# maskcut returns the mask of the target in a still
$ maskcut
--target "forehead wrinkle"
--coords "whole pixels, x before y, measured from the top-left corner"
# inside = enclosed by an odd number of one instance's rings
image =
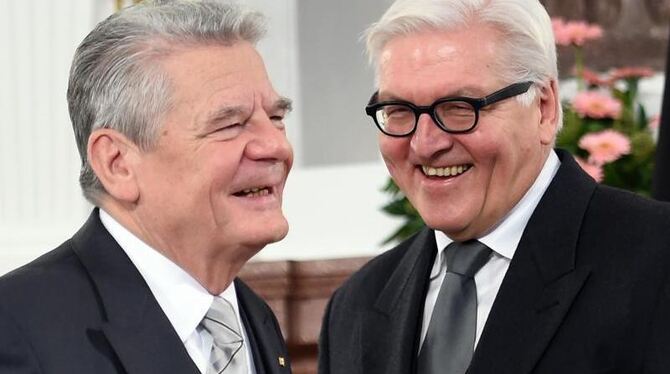
[[[482,87],[471,85],[466,85],[461,87],[450,87],[441,90],[435,96],[434,100],[446,99],[458,97],[481,98],[491,93],[489,92],[485,92]],[[398,101],[409,102],[416,105],[419,105],[413,102],[402,95],[397,94],[393,92],[382,91],[380,90],[377,94],[377,102],[388,101]]]
[[[243,114],[245,111],[245,107],[241,105],[236,105],[232,106],[224,106],[217,109],[211,112],[207,116],[207,121],[212,122],[225,119]]]
[[[416,105],[427,105],[428,101],[459,96],[474,98],[481,98],[499,89],[498,79],[474,80],[451,72],[452,65],[459,66],[468,66],[469,55],[461,44],[455,43],[450,39],[442,40],[429,34],[416,34],[390,42],[381,53],[377,79],[379,90],[378,101],[389,100],[413,101],[409,99],[417,99],[414,94],[419,94],[422,98]],[[496,42],[497,38],[492,37],[487,39],[477,38],[478,43],[476,47],[487,56],[495,56],[499,48]],[[490,62],[485,64],[483,69],[480,73],[488,76],[495,73]],[[436,76],[440,71],[444,71],[446,75],[442,78]],[[428,38],[426,43],[420,43],[424,36]],[[402,82],[416,82],[408,86]],[[445,33],[447,37],[453,33]]]

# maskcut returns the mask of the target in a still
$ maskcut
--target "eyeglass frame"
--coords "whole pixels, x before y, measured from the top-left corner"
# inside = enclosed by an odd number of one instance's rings
[[[452,134],[460,134],[470,132],[477,126],[479,118],[479,112],[483,107],[526,93],[535,82],[530,81],[514,83],[496,91],[482,98],[460,97],[450,97],[440,98],[428,106],[419,106],[407,101],[396,100],[376,102],[379,92],[374,93],[365,108],[366,114],[370,116],[379,130],[386,135],[393,137],[404,137],[409,136],[415,132],[418,125],[419,118],[423,114],[428,114],[437,127],[446,132]],[[413,111],[415,119],[414,125],[408,133],[398,134],[393,134],[386,131],[378,122],[376,114],[379,108],[389,105],[401,105],[407,107]],[[444,125],[435,112],[438,105],[448,102],[456,102],[458,101],[465,102],[472,106],[475,114],[475,118],[471,127],[464,130],[450,130]]]

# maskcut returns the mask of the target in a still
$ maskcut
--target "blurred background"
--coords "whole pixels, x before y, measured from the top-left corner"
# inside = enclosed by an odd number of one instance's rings
[[[279,1],[246,0],[240,1],[262,11],[269,17],[269,36],[258,45],[276,89],[294,100],[294,111],[287,120],[288,135],[294,147],[296,161],[285,192],[285,209],[291,228],[286,240],[268,247],[257,256],[256,260],[308,260],[372,256],[388,248],[382,242],[402,222],[380,211],[390,197],[381,191],[387,180],[387,174],[377,150],[375,127],[365,116],[363,108],[374,89],[373,74],[366,61],[361,35],[366,26],[380,16],[391,0],[283,0]],[[82,198],[78,184],[79,159],[68,117],[65,96],[69,67],[75,47],[95,24],[112,13],[119,2],[115,0],[0,0],[0,204],[0,274],[29,261],[66,240],[78,229],[90,212],[91,206]],[[650,117],[660,112],[663,92],[665,63],[670,15],[670,0],[542,0],[550,14],[600,24],[605,34],[583,51],[586,64],[599,71],[626,66],[648,66],[655,74],[640,80],[640,97]],[[569,77],[572,72],[573,51],[559,48],[561,73],[566,79],[563,94],[569,95],[576,90]]]

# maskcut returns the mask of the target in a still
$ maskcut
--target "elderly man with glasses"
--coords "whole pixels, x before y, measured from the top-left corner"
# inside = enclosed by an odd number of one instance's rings
[[[391,374],[590,373],[666,373],[670,367],[670,206],[597,184],[582,171],[568,152],[552,149],[562,121],[557,79],[556,53],[550,18],[538,0],[397,0],[367,32],[367,50],[376,72],[378,87],[365,110],[379,129],[379,147],[391,176],[421,215],[427,227],[408,240],[371,261],[334,294],[325,315],[320,346],[320,374],[377,373]]]

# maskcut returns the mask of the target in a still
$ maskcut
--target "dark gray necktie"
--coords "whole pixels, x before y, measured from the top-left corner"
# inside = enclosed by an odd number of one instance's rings
[[[205,317],[201,323],[204,329],[208,331],[213,338],[213,344],[210,356],[210,360],[206,374],[217,374],[221,373],[242,374],[248,374],[243,335],[239,325],[235,311],[230,303],[222,297],[214,297],[213,302]]]
[[[472,358],[476,333],[477,299],[476,286],[473,278],[476,273],[489,259],[491,251],[487,246],[475,240],[461,243],[453,242],[445,250],[447,269],[432,315],[425,339],[418,357],[418,374],[462,374],[466,372]]]

